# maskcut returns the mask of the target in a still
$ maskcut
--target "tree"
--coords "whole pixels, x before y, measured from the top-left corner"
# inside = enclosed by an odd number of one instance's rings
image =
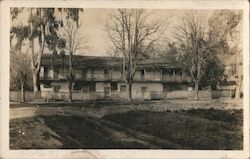
[[[199,89],[201,80],[204,75],[206,76],[205,73],[206,72],[209,60],[213,58],[210,57],[214,57],[217,52],[217,47],[218,43],[215,42],[208,33],[206,26],[207,26],[206,17],[202,16],[202,14],[195,12],[190,12],[184,16],[182,20],[182,24],[181,25],[177,27],[176,39],[177,39],[179,47],[180,47],[181,57],[185,68],[187,69],[191,76],[194,83],[195,95],[195,99],[199,100]]]
[[[57,30],[59,26],[59,21],[56,19],[54,14],[55,10],[52,8],[11,8],[11,14],[13,22],[14,20],[19,18],[18,16],[21,12],[25,12],[29,14],[29,17],[26,25],[12,26],[10,33],[11,33],[11,42],[14,37],[16,40],[15,48],[20,51],[23,41],[28,40],[30,45],[31,55],[31,65],[33,81],[33,88],[34,93],[36,93],[41,90],[40,89],[40,84],[39,79],[41,60],[43,52],[45,47],[49,48],[50,50],[54,50],[57,45],[58,38],[57,34]],[[38,44],[39,48],[38,52],[35,53],[35,49],[34,42],[37,38],[38,40]]]
[[[209,20],[209,25],[211,34],[213,34],[214,38],[214,40],[219,42],[221,44],[220,47],[220,54],[224,54],[229,55],[233,58],[231,59],[226,59],[229,60],[233,60],[233,61],[236,65],[237,76],[235,98],[239,100],[242,91],[243,77],[243,70],[240,66],[242,63],[242,15],[242,11],[224,10],[217,10],[215,11],[214,11],[210,19]]]
[[[86,42],[87,42],[83,37],[79,36],[79,32],[82,25],[82,23],[79,19],[79,13],[84,11],[83,10],[83,9],[72,8],[70,9],[59,9],[61,13],[66,13],[66,15],[65,19],[62,24],[63,24],[61,28],[62,33],[60,35],[62,39],[64,39],[66,44],[64,49],[65,51],[69,56],[69,69],[67,79],[68,83],[69,95],[69,102],[72,102],[72,92],[74,80],[73,63],[73,56],[76,52],[84,49],[84,43],[86,47]]]
[[[148,51],[151,47],[160,37],[160,28],[163,23],[159,22],[154,22],[150,21],[150,15],[145,13],[147,11],[140,9],[118,9],[115,13],[111,14],[107,22],[106,27],[107,32],[108,36],[117,55],[119,55],[123,59],[122,66],[122,76],[126,84],[127,97],[130,102],[132,99],[132,85],[135,72],[136,72],[138,63],[142,58],[147,57]]]
[[[218,85],[222,80],[224,76],[224,66],[220,61],[217,56],[212,56],[207,60],[205,68],[204,76],[202,76],[201,81],[201,87],[208,87],[208,85],[211,89],[212,90],[217,90]]]
[[[165,48],[163,48],[165,49],[159,52],[161,53],[157,56],[159,57],[166,60],[167,61],[171,61],[173,63],[177,63],[178,61],[179,56],[178,51],[178,50],[177,46],[175,42],[167,42],[167,44]]]
[[[31,76],[32,73],[30,67],[30,60],[25,53],[18,53],[12,52],[10,55],[10,61],[11,59],[10,66],[10,89],[16,91],[22,90],[21,91],[22,102],[25,102],[25,91],[30,88],[29,82],[27,81],[31,81],[32,77]]]

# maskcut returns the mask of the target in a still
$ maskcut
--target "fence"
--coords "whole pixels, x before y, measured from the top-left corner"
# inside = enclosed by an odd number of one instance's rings
[[[194,95],[195,91],[189,91],[183,90],[181,91],[157,92],[149,92],[145,93],[144,97],[140,95],[140,98],[136,98],[135,94],[131,94],[135,97],[133,99],[163,99],[163,98],[168,99],[186,99],[193,98],[195,94]],[[26,102],[37,101],[51,101],[55,100],[60,101],[67,101],[69,98],[69,93],[67,92],[58,92],[44,91],[39,94],[34,95],[34,93],[32,92],[25,92],[25,100]],[[110,97],[105,97],[103,92],[73,92],[72,95],[72,99],[75,100],[97,100],[106,98],[109,99],[118,100],[124,98],[125,98],[126,94],[119,92],[112,92]],[[220,90],[212,91],[206,90],[202,90],[200,91],[199,92],[199,98],[202,99],[206,99],[227,98],[232,98],[236,95],[234,90]],[[20,102],[22,101],[21,92],[17,92],[11,91],[9,97],[10,97],[10,101]]]
[[[21,92],[11,91],[10,91],[9,95],[10,101],[19,102],[23,101],[22,100],[22,97]],[[38,94],[34,95],[34,93],[29,91],[26,91],[25,94],[25,101],[27,102],[34,101],[38,99],[40,99],[40,94]]]

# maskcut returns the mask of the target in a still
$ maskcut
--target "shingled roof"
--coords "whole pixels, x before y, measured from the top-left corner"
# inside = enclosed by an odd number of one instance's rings
[[[75,68],[101,68],[120,67],[122,64],[122,58],[118,57],[98,56],[90,56],[74,55],[73,58],[73,64]],[[66,55],[64,57],[61,55],[56,55],[52,56],[52,54],[43,54],[41,62],[41,66],[57,66],[68,65],[69,63],[69,57],[70,56]],[[163,59],[159,59],[153,58],[155,59],[149,59],[141,60],[137,67],[150,68],[173,68],[180,67],[176,64],[174,64],[170,62],[167,62]]]

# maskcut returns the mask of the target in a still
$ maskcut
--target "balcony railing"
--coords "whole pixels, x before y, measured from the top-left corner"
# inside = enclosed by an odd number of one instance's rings
[[[134,77],[134,81],[153,81],[172,82],[191,82],[191,77],[182,75],[168,75],[164,74],[156,77],[154,76],[144,75],[146,76],[138,76],[138,75]],[[112,74],[96,74],[92,75],[88,74],[89,75],[79,76],[75,79],[77,80],[90,81],[102,81],[100,80],[107,81],[111,81],[122,80],[122,76],[118,74],[114,75],[114,78]],[[53,77],[48,75],[40,76],[40,79],[43,80],[65,80],[67,79],[67,75],[65,74],[61,74],[59,73],[58,75]]]

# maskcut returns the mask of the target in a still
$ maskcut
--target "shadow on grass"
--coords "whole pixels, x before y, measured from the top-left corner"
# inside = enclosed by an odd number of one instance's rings
[[[195,109],[196,110],[156,112],[146,111],[132,111],[125,113],[120,113],[110,114],[100,118],[85,116],[53,115],[30,117],[19,119],[13,119],[10,123],[10,148],[17,149],[35,149],[48,148],[77,149],[81,148],[92,149],[106,149],[110,148],[115,149],[160,149],[164,148],[171,149],[183,149],[222,150],[239,150],[243,148],[242,118],[243,114],[242,110],[230,110],[226,111],[210,109],[209,110]],[[22,131],[27,134],[22,135]]]
[[[57,139],[62,142],[63,146],[62,148],[83,148],[94,149],[99,148],[103,149],[110,148],[114,149],[123,148],[149,148],[142,144],[141,144],[135,140],[126,140],[126,134],[124,134],[111,128],[107,125],[103,123],[99,122],[99,118],[90,117],[68,116],[41,116],[48,127],[49,127],[61,137]]]
[[[184,149],[221,150],[243,150],[243,114],[242,110],[227,110],[229,111],[211,109],[207,110],[197,109],[192,109],[194,110],[168,112],[132,111],[126,113],[120,114],[121,113],[107,115],[102,118],[119,123],[119,124],[134,130],[149,134],[162,139],[166,139],[173,143],[175,143],[179,145],[178,149]]]

